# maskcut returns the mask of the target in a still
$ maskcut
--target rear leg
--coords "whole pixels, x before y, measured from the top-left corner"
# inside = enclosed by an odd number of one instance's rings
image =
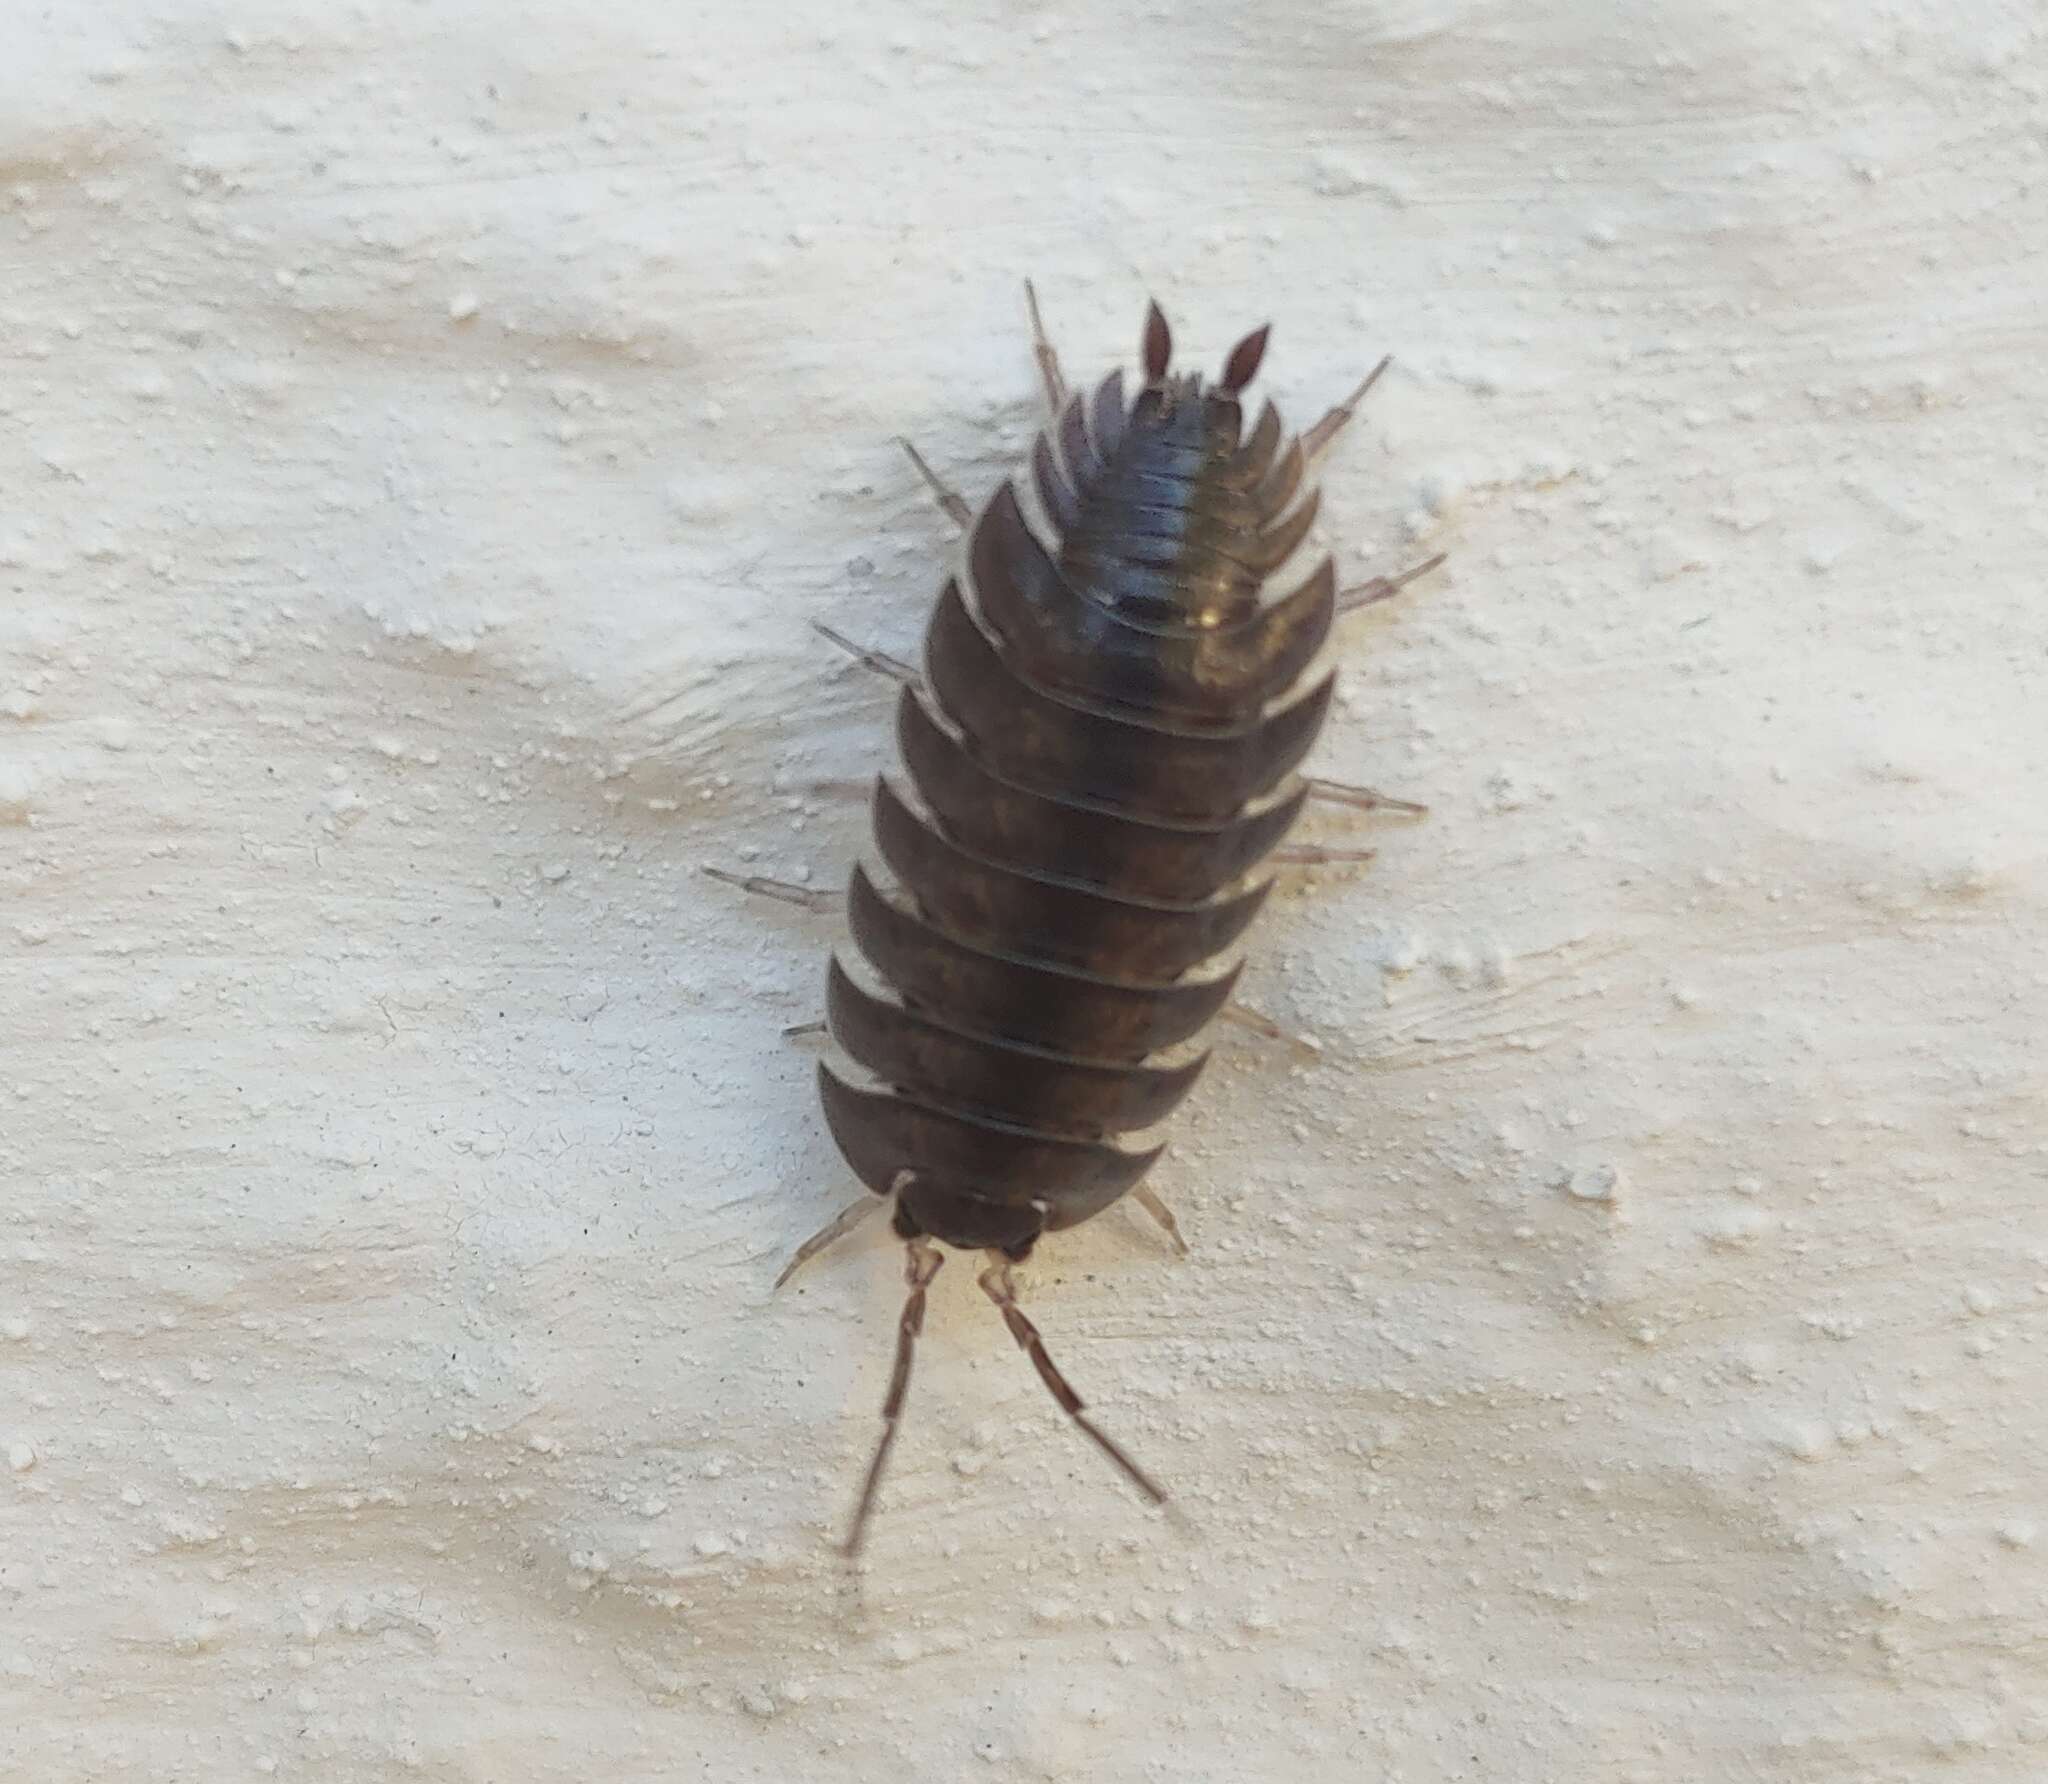
[[[882,1410],[883,1430],[865,1477],[852,1524],[841,1550],[850,1561],[859,1554],[883,1471],[897,1434],[911,1374],[916,1342],[922,1327],[928,1288],[944,1262],[943,1255],[922,1236],[907,1240],[905,1275],[908,1292],[900,1315],[897,1347],[889,1386]]]
[[[997,1306],[1017,1344],[1027,1352],[1044,1383],[1062,1409],[1154,1505],[1166,1503],[1166,1492],[1112,1440],[1084,1414],[1084,1404],[1051,1360],[1038,1331],[1017,1303],[1011,1261],[1000,1253],[991,1252],[992,1263],[978,1277],[979,1285]]]

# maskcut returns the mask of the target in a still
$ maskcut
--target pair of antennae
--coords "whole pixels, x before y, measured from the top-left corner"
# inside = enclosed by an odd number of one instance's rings
[[[917,1338],[921,1332],[929,1286],[944,1262],[943,1256],[929,1240],[919,1237],[907,1242],[905,1279],[909,1289],[899,1319],[898,1338],[892,1374],[882,1410],[883,1430],[869,1465],[843,1553],[851,1561],[861,1550],[885,1465],[897,1435],[906,1398]],[[998,1308],[1018,1345],[1028,1353],[1039,1375],[1062,1409],[1153,1504],[1165,1503],[1167,1493],[1084,1413],[1084,1404],[1051,1359],[1036,1328],[1018,1305],[1010,1260],[993,1253],[994,1262],[977,1277],[980,1286]]]
[[[1251,382],[1260,367],[1270,336],[1271,324],[1260,327],[1237,344],[1227,358],[1219,386],[1225,394],[1235,396]],[[1171,359],[1172,341],[1170,329],[1155,299],[1149,305],[1143,332],[1142,359],[1148,381],[1157,383],[1165,377]]]

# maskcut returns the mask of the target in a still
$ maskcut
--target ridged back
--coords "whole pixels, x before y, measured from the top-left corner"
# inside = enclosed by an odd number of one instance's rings
[[[1327,560],[1288,596],[1263,602],[1264,585],[1313,524],[1315,496],[1295,504],[1304,466],[1269,404],[1247,438],[1235,397],[1189,378],[1155,380],[1127,407],[1120,373],[1067,403],[1033,449],[1043,539],[1007,481],[973,523],[963,576],[943,588],[927,636],[927,688],[903,693],[898,728],[915,802],[884,781],[876,798],[877,839],[897,894],[856,875],[852,926],[877,990],[835,962],[830,1015],[837,1042],[887,1088],[858,1089],[823,1069],[825,1108],[842,1151],[873,1190],[898,1194],[897,1230],[1024,1255],[1040,1232],[1077,1224],[1131,1188],[1158,1154],[1115,1145],[1113,1137],[1158,1123],[1192,1086],[1205,1058],[1187,1049],[1230,993],[1217,961],[1254,917],[1268,887],[1247,878],[1284,835],[1302,801],[1290,777],[1319,732],[1335,678],[1300,687],[1334,620],[1334,573]]]

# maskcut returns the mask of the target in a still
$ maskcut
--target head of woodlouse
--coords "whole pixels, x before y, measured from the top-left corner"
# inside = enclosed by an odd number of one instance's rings
[[[1147,381],[1132,409],[1132,425],[1168,428],[1185,435],[1187,444],[1199,448],[1206,457],[1222,457],[1237,450],[1242,436],[1242,411],[1237,397],[1256,374],[1270,338],[1270,324],[1259,327],[1234,347],[1215,386],[1206,389],[1198,371],[1171,377],[1172,335],[1156,300],[1148,307],[1140,354]]]

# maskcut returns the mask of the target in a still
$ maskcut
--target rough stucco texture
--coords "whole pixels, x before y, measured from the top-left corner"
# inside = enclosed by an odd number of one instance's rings
[[[2041,14],[2028,5],[1298,3],[1260,7],[282,5],[15,8],[0,78],[0,1776],[26,1780],[1158,1779],[2035,1780],[2048,1771],[2048,1218],[2044,539],[2048,122]],[[1195,1247],[1185,1262],[1122,1210],[1041,1250],[1025,1295],[1081,1391],[1175,1491],[1178,1520],[1146,1512],[1064,1424],[959,1264],[939,1279],[907,1426],[857,1596],[830,1551],[875,1428],[901,1273],[877,1228],[770,1296],[776,1266],[851,1190],[817,1117],[805,1044],[838,920],[737,893],[703,865],[837,885],[864,838],[859,784],[885,759],[890,689],[821,642],[809,621],[909,652],[953,541],[890,438],[908,434],[978,501],[1037,421],[1019,280],[1033,274],[1075,373],[1128,360],[1151,292],[1200,364],[1270,316],[1269,390],[1299,425],[1388,349],[1399,362],[1327,469],[1325,538],[1351,576],[1448,550],[1447,569],[1341,631],[1349,682],[1318,766],[1428,802],[1421,824],[1323,812],[1311,834],[1377,860],[1291,877],[1265,918],[1244,995],[1315,1050],[1232,1031],[1159,1176]]]

